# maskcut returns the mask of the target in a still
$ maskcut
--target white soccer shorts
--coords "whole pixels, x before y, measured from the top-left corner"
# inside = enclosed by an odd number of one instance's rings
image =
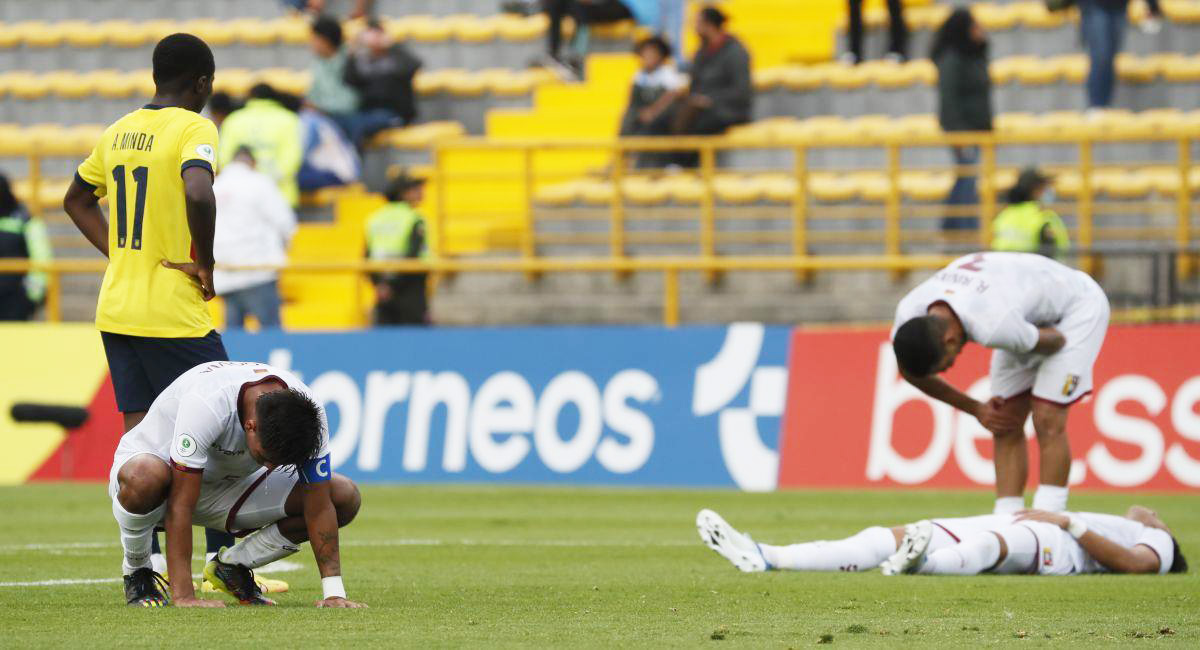
[[[1034,398],[1067,406],[1090,394],[1093,388],[1093,367],[1102,347],[1107,331],[1110,313],[1109,303],[1101,288],[1091,281],[1087,292],[1078,299],[1077,303],[1066,317],[1055,326],[1064,336],[1067,342],[1063,349],[1053,355],[1019,354],[997,349],[992,354],[990,373],[992,395],[1007,399],[1031,391]]]

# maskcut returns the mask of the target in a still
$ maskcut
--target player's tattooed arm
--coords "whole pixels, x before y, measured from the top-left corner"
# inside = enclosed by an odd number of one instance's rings
[[[1066,342],[1064,335],[1056,329],[1051,327],[1040,327],[1038,330],[1038,340],[1032,352],[1039,354],[1046,355],[1054,354],[1063,348]]]
[[[337,516],[332,501],[329,481],[305,485],[304,498],[304,514],[308,535],[321,577],[341,576],[339,536]]]

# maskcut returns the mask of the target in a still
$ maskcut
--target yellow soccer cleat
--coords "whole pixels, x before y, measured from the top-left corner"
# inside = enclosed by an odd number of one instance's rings
[[[288,582],[255,574],[254,578],[263,593],[284,593],[288,591],[290,587]],[[215,593],[220,592],[206,577],[200,589],[206,593]]]
[[[231,595],[244,605],[276,605],[274,601],[262,595],[262,590],[257,583],[251,570],[241,566],[222,562],[215,558],[206,565],[203,573],[207,583],[211,583],[215,590]]]

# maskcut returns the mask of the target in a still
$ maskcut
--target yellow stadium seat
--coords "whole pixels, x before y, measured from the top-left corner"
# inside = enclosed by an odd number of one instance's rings
[[[84,21],[66,21],[58,25],[62,29],[64,43],[72,47],[91,48],[100,46],[105,42],[106,34],[96,28],[95,23]]]
[[[892,184],[885,173],[873,171],[861,171],[848,174],[846,180],[854,186],[856,194],[864,201],[876,203],[881,203],[887,200],[892,188]]]
[[[16,25],[0,23],[0,48],[9,49],[16,47],[21,42],[22,36],[22,32],[18,29]]]
[[[796,65],[783,68],[780,75],[780,83],[790,91],[808,91],[819,87],[825,83],[825,73],[819,66],[801,65]]]
[[[1162,76],[1168,81],[1175,83],[1195,83],[1200,81],[1200,54],[1191,56],[1166,59],[1160,59],[1160,65]]]
[[[1119,169],[1102,169],[1094,173],[1093,180],[1096,190],[1112,199],[1137,199],[1144,198],[1150,193],[1152,186],[1150,177],[1135,170]]]
[[[1063,74],[1063,69],[1056,64],[1058,60],[1052,59],[1039,59],[1035,58],[1029,59],[1021,58],[1015,68],[1014,75],[1016,80],[1025,85],[1045,85],[1058,82]]]
[[[241,44],[248,45],[263,46],[279,42],[282,37],[282,31],[279,22],[274,20],[265,20],[254,18],[246,18],[227,22],[226,27],[233,39]]]
[[[451,34],[454,39],[462,43],[486,43],[496,40],[498,33],[498,22],[488,18],[482,18],[472,15],[450,16]]]
[[[626,201],[636,205],[654,205],[666,202],[668,194],[666,185],[643,175],[621,179],[621,194]]]
[[[931,137],[941,133],[941,128],[936,115],[906,115],[893,120],[890,128],[893,134],[902,137]]]
[[[571,204],[579,200],[580,190],[577,180],[557,183],[547,184],[536,188],[534,195],[534,201],[539,204],[554,206],[562,206]]]
[[[668,175],[660,181],[666,189],[668,198],[678,204],[695,204],[700,202],[705,192],[705,188],[702,182],[695,174],[685,173]]]
[[[289,68],[264,68],[249,73],[245,78],[252,79],[252,83],[265,82],[280,90],[297,95],[303,95],[307,90],[311,81],[311,73],[306,70],[297,70]],[[218,72],[217,76],[218,80],[222,74]]]
[[[278,31],[279,37],[282,42],[292,45],[300,45],[307,44],[311,38],[311,26],[309,22],[303,18],[298,16],[279,19],[274,29]]]
[[[17,72],[8,74],[7,79],[8,93],[16,97],[24,99],[36,99],[46,96],[50,91],[50,84],[48,78],[44,75]]]
[[[543,12],[527,17],[522,17],[505,14],[497,22],[497,35],[500,39],[510,42],[525,42],[541,38],[544,34],[548,26],[548,18]]]
[[[139,47],[149,41],[148,30],[145,24],[122,20],[104,21],[98,25],[98,29],[102,29],[105,33],[107,42],[112,46],[121,47]]]
[[[43,75],[49,86],[49,91],[57,96],[67,98],[79,98],[92,95],[96,90],[96,75],[82,74],[72,71],[57,71]]]
[[[738,174],[718,174],[713,181],[713,190],[718,200],[724,203],[733,204],[748,204],[760,201],[764,195],[765,189],[761,183],[757,182],[753,176],[746,176]]]
[[[880,62],[870,62],[860,65],[831,65],[825,68],[826,74],[825,81],[830,87],[841,90],[850,90],[864,87],[870,81],[873,68]]]
[[[971,4],[971,12],[976,21],[985,29],[990,31],[1010,29],[1016,25],[1020,16],[1019,12],[1014,10],[1010,3],[998,4],[986,2]]]
[[[922,6],[907,8],[905,14],[906,19],[911,29],[935,30],[946,20],[954,7],[943,3],[938,3]],[[883,26],[887,18],[886,13],[878,12],[876,20],[878,20],[877,26]]]
[[[857,194],[857,187],[846,178],[836,174],[825,172],[813,172],[808,179],[808,187],[810,196],[818,201],[827,202],[844,202],[849,200]]]
[[[1020,2],[1012,4],[1012,10],[1024,28],[1033,29],[1046,29],[1058,27],[1077,14],[1073,11],[1049,11],[1044,2]]]
[[[940,202],[948,195],[955,180],[952,172],[906,172],[901,175],[900,182],[900,188],[903,195],[910,200],[924,202]]]
[[[579,194],[582,201],[589,204],[610,204],[614,196],[614,189],[611,183],[606,181],[595,179],[583,179],[579,185]]]
[[[482,96],[487,88],[486,80],[482,75],[467,71],[461,71],[456,74],[451,75],[447,75],[445,84],[446,90],[456,97],[475,97]]]
[[[444,42],[450,39],[452,34],[452,22],[425,15],[409,16],[406,20],[411,37],[414,41],[427,43]]]
[[[752,71],[752,81],[756,92],[762,92],[771,90],[782,85],[783,74],[786,68],[777,66],[768,68],[759,69]]]
[[[393,148],[406,149],[426,148],[439,139],[459,137],[465,134],[465,129],[459,122],[443,121],[435,121],[408,127],[388,129],[378,134],[373,141],[373,146],[388,146]]]
[[[796,178],[788,174],[776,172],[758,174],[758,183],[762,190],[764,200],[779,203],[787,203],[792,201],[796,198],[797,186]]]
[[[503,69],[481,71],[480,75],[488,92],[500,96],[522,96],[531,93],[535,87],[542,83],[538,75],[533,74],[529,71],[512,71]]]
[[[248,70],[237,68],[225,68],[219,70],[214,79],[214,89],[225,92],[235,96],[244,96],[257,80],[255,74]],[[273,86],[276,80],[272,80]]]
[[[1200,4],[1192,0],[1162,0],[1162,8],[1168,19],[1174,22],[1188,23],[1192,24],[1200,22]]]
[[[48,47],[58,47],[64,40],[65,34],[59,23],[40,21],[28,21],[16,25],[22,36],[22,40],[25,46],[33,48]]]
[[[1122,81],[1131,82],[1148,82],[1153,80],[1159,73],[1154,61],[1147,58],[1134,56],[1127,53],[1120,53],[1116,59],[1116,71]]]
[[[115,70],[104,69],[93,71],[92,76],[94,80],[96,92],[99,96],[107,98],[127,98],[136,92],[140,87],[138,80],[132,76]]]
[[[1086,55],[1081,54],[1058,57],[1058,65],[1062,73],[1062,77],[1065,82],[1073,84],[1078,84],[1083,83],[1089,71],[1090,65]]]

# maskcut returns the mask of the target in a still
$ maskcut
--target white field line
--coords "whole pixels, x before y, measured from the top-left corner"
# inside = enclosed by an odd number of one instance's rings
[[[456,546],[606,548],[659,547],[684,547],[699,546],[699,543],[670,542],[561,540],[484,540],[462,539],[398,539],[394,540],[349,540],[342,545],[351,547]],[[12,545],[0,546],[0,552],[40,551],[51,552],[69,549],[92,548],[118,548],[119,544],[112,542],[72,542],[74,543]],[[0,588],[41,587],[67,586],[118,583],[123,580],[119,578],[53,579],[34,581],[18,581],[0,582]],[[282,560],[262,568],[266,574],[294,571],[303,568],[303,564]]]
[[[605,541],[583,540],[527,540],[505,539],[460,539],[403,538],[390,540],[346,540],[341,546],[360,547],[435,546],[482,546],[511,547],[523,546],[540,547],[578,547],[582,548],[629,547],[685,547],[697,545],[691,542],[668,541],[609,540]],[[25,551],[33,551],[52,552],[75,549],[102,549],[119,547],[118,542],[72,542],[70,543],[36,543],[12,545],[0,545],[0,553],[15,553]]]
[[[116,578],[67,579],[55,579],[35,581],[22,581],[0,582],[0,588],[66,586],[100,584],[120,583],[123,579],[118,577]],[[272,574],[295,571],[301,569],[304,565],[286,560],[280,560],[263,567],[264,573]],[[194,574],[193,579],[200,579],[202,574]]]

